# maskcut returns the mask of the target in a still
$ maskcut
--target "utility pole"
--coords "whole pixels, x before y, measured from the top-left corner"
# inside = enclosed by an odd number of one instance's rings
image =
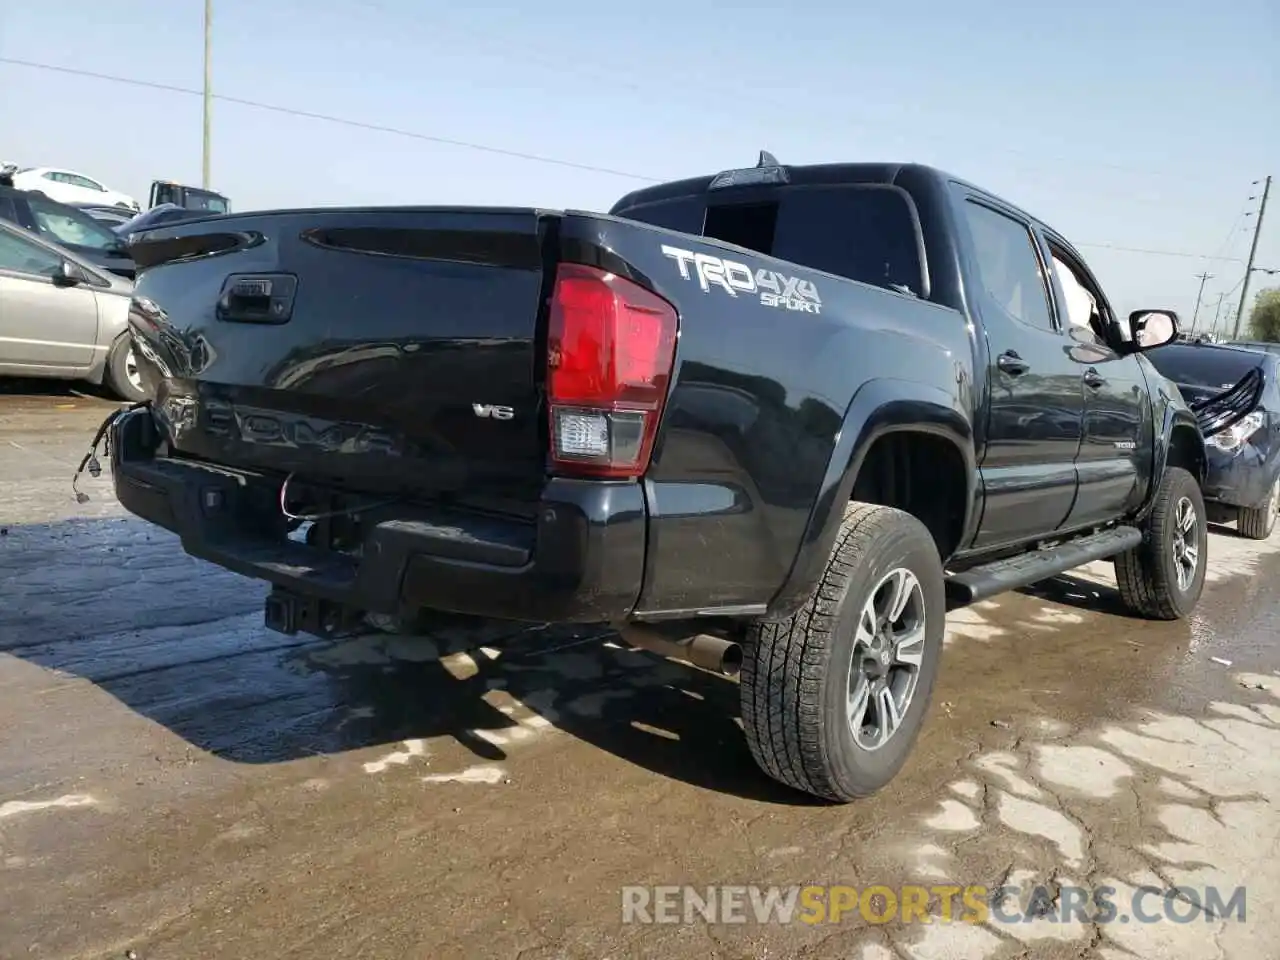
[[[212,0],[204,0],[204,53],[203,64],[204,68],[203,89],[203,138],[202,161],[202,187],[207,190],[211,188],[211,109],[212,101],[211,78],[211,36]]]
[[[1214,276],[1206,271],[1199,275],[1195,275],[1200,279],[1200,281],[1195,308],[1193,314],[1193,318],[1191,332],[1194,336],[1196,329],[1198,314],[1206,281]]]
[[[1211,332],[1216,333],[1223,303],[1228,293],[1224,292],[1219,295],[1212,325]]]
[[[1241,295],[1236,315],[1233,339],[1239,339],[1241,321],[1245,314],[1247,296],[1251,277],[1254,267],[1255,259],[1272,178],[1269,174],[1265,179],[1265,183],[1260,205],[1254,233],[1243,282]]]

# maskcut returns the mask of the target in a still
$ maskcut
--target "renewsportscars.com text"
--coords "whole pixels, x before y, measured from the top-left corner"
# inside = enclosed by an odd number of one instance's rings
[[[956,922],[969,924],[1043,922],[1079,922],[1084,924],[1246,921],[1246,888],[1140,887],[1124,897],[1115,887],[1038,886],[1028,891],[1015,886],[992,888],[983,885],[825,886],[776,886],[730,885],[701,887],[672,885],[668,886],[628,886],[621,889],[622,923],[663,924],[697,923],[820,924],[847,922],[924,924]]]

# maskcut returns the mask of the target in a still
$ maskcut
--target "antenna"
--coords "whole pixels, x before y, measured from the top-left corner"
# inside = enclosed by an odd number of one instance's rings
[[[757,167],[776,167],[780,165],[776,158],[768,151],[760,150]]]

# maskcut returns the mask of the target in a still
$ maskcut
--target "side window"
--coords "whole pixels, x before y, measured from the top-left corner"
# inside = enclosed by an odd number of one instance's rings
[[[99,192],[105,192],[105,188],[96,182],[85,177],[76,175],[68,178],[77,186]]]
[[[1014,219],[977,202],[965,201],[966,214],[973,241],[981,279],[991,297],[1006,313],[1024,323],[1046,331],[1055,332],[1047,288],[1031,234],[1025,225]]]
[[[1105,344],[1107,340],[1106,332],[1107,316],[1105,301],[1096,285],[1085,271],[1078,266],[1069,255],[1051,245],[1052,264],[1065,300],[1060,311],[1063,320],[1072,327],[1090,332],[1096,342]]]
[[[13,201],[10,197],[0,197],[0,220],[18,223],[18,217],[16,207]]]
[[[8,230],[0,230],[0,270],[18,273],[50,277],[60,269],[62,261],[57,255],[38,245],[30,242]]]

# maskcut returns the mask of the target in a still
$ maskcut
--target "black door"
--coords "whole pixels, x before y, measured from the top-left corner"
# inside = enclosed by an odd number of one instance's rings
[[[1066,521],[1075,499],[1077,486],[1075,461],[1081,439],[1084,402],[1080,367],[1070,355],[1070,344],[1055,319],[1046,278],[1046,264],[1028,223],[1020,214],[984,197],[968,195],[962,204],[977,262],[973,265],[981,288],[973,299],[985,327],[990,359],[988,374],[990,402],[986,441],[979,468],[986,503],[974,547],[984,548],[1029,541],[1055,531]]]
[[[1152,416],[1145,379],[1137,356],[1117,354],[1108,341],[1115,333],[1114,316],[1099,285],[1078,254],[1068,248],[1062,240],[1049,234],[1046,238],[1052,260],[1054,287],[1060,322],[1068,329],[1073,357],[1081,369],[1085,410],[1083,438],[1076,462],[1079,490],[1066,526],[1076,529],[1122,518],[1142,502],[1152,473],[1153,439]]]

